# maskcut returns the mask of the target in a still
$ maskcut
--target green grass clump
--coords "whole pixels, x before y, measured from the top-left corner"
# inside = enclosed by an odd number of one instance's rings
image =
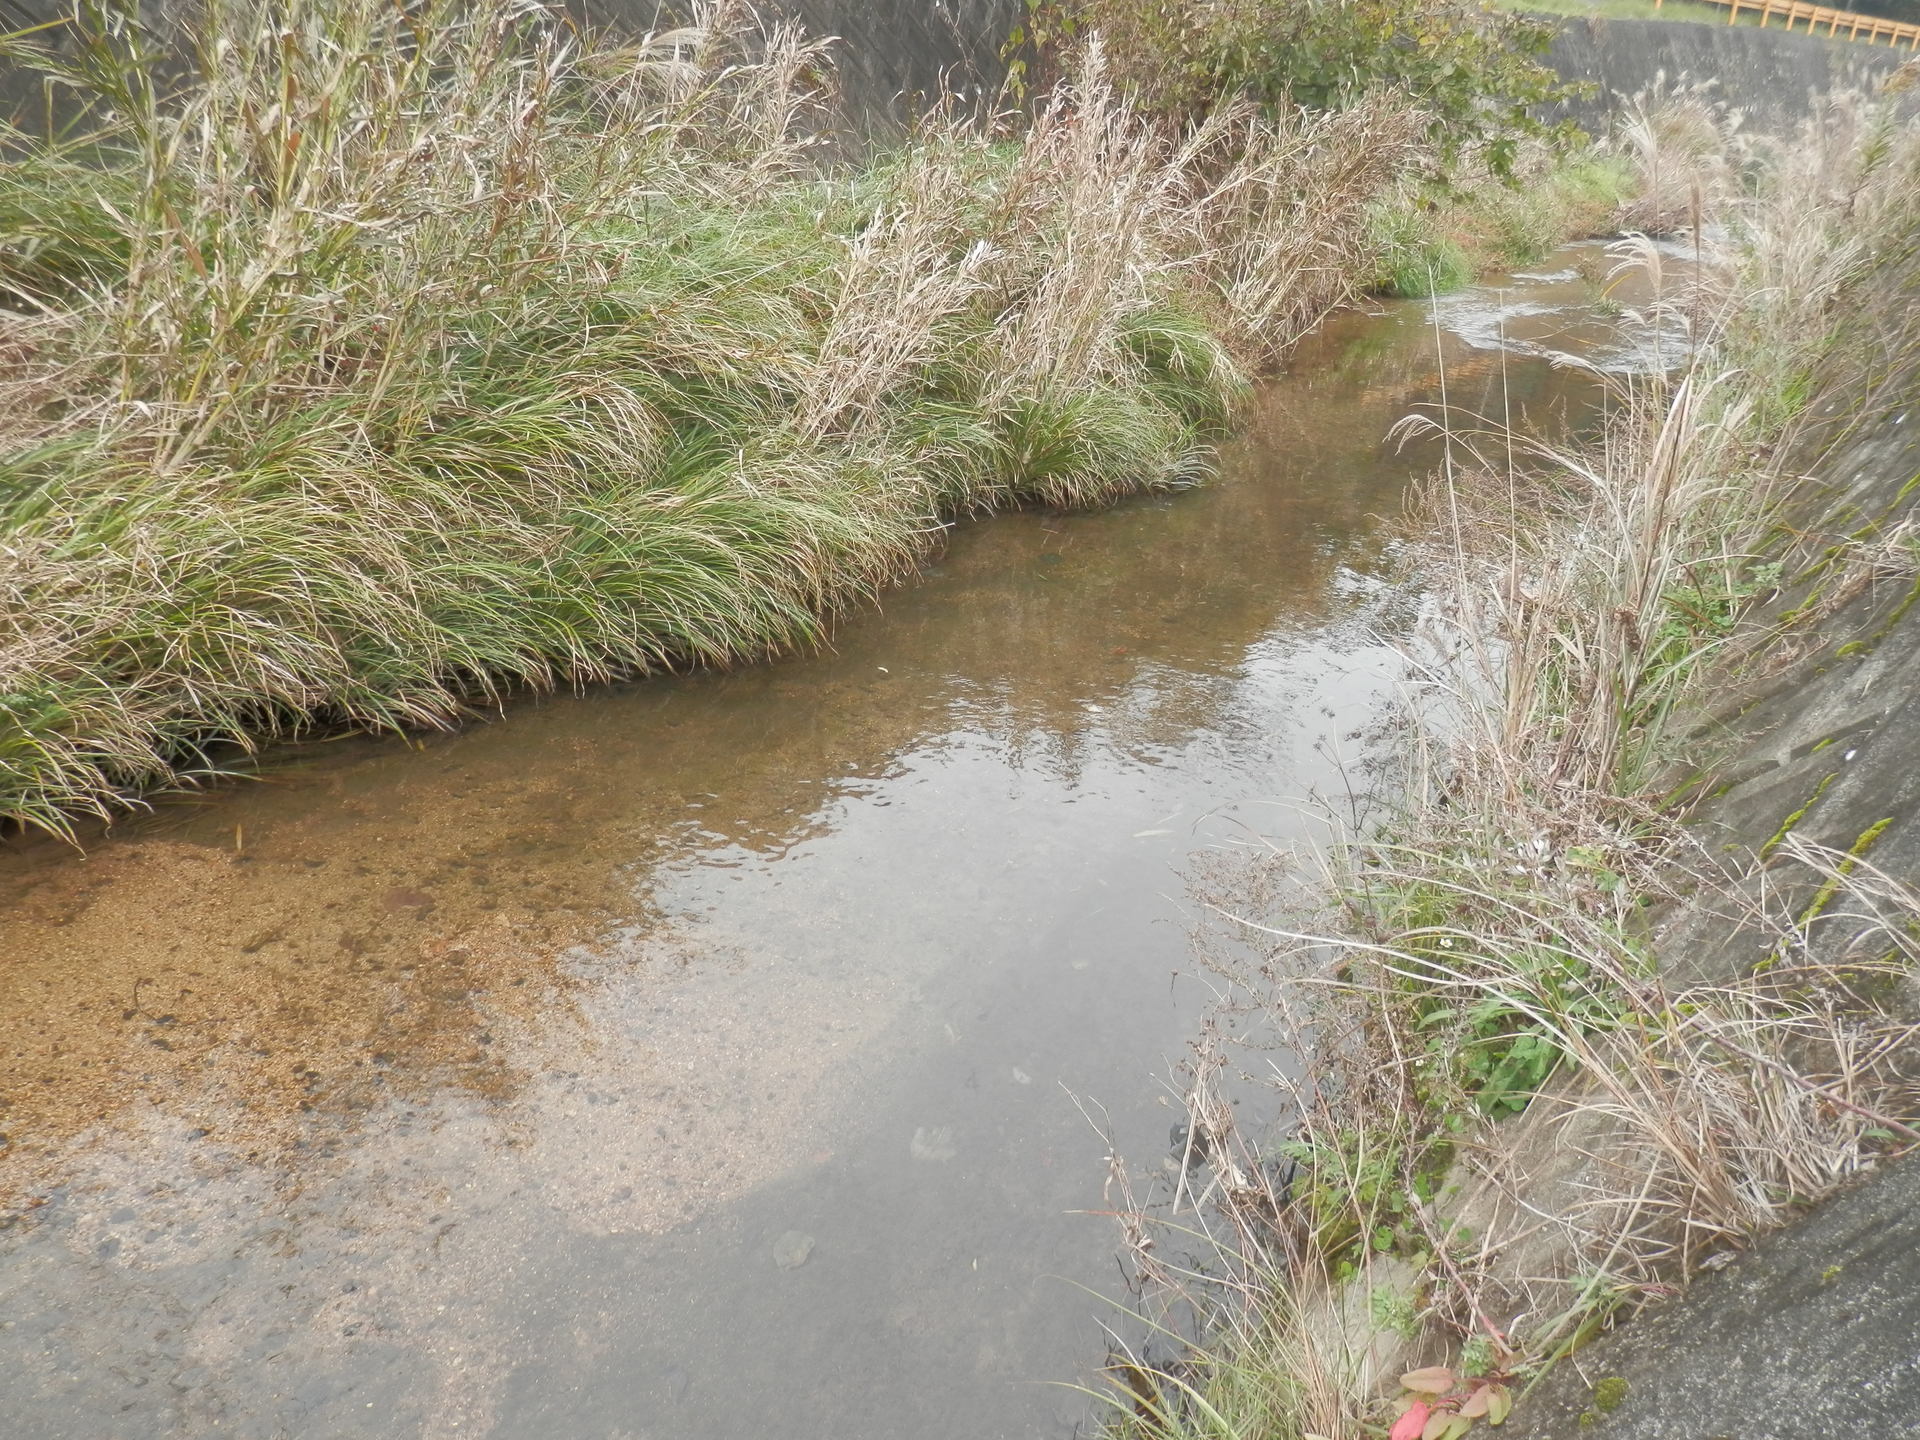
[[[1625,158],[1587,149],[1565,157],[1525,183],[1515,186],[1488,186],[1475,193],[1468,204],[1469,225],[1476,233],[1477,246],[1498,264],[1509,267],[1537,264],[1568,238],[1610,231],[1614,217],[1635,189]]]
[[[1565,241],[1615,231],[1619,214],[1638,188],[1630,162],[1622,155],[1585,145],[1567,150],[1539,144],[1522,150],[1514,181],[1486,175],[1421,194],[1376,201],[1369,215],[1371,241],[1378,261],[1373,286],[1381,294],[1413,298],[1446,293],[1466,287],[1483,273],[1538,263]]]
[[[1459,240],[1444,233],[1434,213],[1402,204],[1382,204],[1374,211],[1375,237],[1381,264],[1374,284],[1381,293],[1401,297],[1423,297],[1453,292],[1472,283],[1478,268]]]
[[[16,309],[1,351],[13,402],[0,429],[0,819],[59,830],[210,770],[220,753],[309,726],[441,726],[508,691],[752,657],[820,639],[831,614],[907,573],[953,516],[1013,504],[1084,505],[1195,480],[1246,383],[1243,359],[1276,353],[1365,279],[1360,212],[1417,162],[1417,120],[1388,101],[1337,118],[1232,116],[1210,144],[1181,147],[1137,116],[1092,65],[1014,141],[939,112],[901,146],[852,168],[822,160],[825,52],[787,27],[749,35],[680,30],[615,49],[511,0],[207,0],[187,22],[88,0],[47,50],[14,49],[82,100],[62,137],[0,131],[0,287]]]

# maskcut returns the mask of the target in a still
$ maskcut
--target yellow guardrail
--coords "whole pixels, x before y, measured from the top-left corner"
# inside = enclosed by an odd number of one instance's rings
[[[1729,24],[1737,23],[1742,14],[1759,17],[1759,24],[1764,28],[1772,18],[1784,19],[1788,31],[1804,20],[1809,34],[1820,34],[1875,43],[1884,40],[1891,45],[1920,50],[1920,26],[1868,15],[1790,0],[1697,0],[1730,9]],[[1655,0],[1655,9],[1663,8],[1663,0]]]

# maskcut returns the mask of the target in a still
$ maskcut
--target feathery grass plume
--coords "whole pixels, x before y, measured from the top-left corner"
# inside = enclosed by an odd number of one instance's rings
[[[1160,486],[1191,482],[1206,454],[1194,444],[1196,427],[1219,423],[1245,383],[1237,367],[1209,332],[1190,285],[1191,249],[1185,203],[1190,183],[1187,147],[1143,119],[1112,85],[1097,35],[1085,47],[1078,66],[1037,115],[996,197],[990,224],[1004,236],[993,296],[998,318],[976,350],[975,402],[988,419],[1013,498],[1072,505],[1105,498],[1110,473],[1126,468]],[[1130,380],[1147,373],[1168,386],[1173,405]]]
[[[1662,71],[1648,88],[1628,98],[1616,140],[1636,171],[1635,196],[1619,215],[1620,229],[1664,236],[1697,227],[1703,213],[1717,210],[1729,195],[1739,166],[1739,116],[1711,98],[1711,82],[1690,81],[1684,74],[1670,80]]]

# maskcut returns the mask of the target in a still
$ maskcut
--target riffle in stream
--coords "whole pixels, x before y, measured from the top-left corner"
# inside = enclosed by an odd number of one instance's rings
[[[1067,1385],[1096,1366],[1121,1282],[1101,1193],[1107,1145],[1083,1105],[1142,1168],[1157,1169],[1178,1110],[1176,1069],[1209,995],[1190,974],[1183,866],[1203,846],[1311,835],[1314,794],[1337,796],[1397,667],[1393,642],[1416,608],[1392,573],[1391,519],[1435,451],[1390,447],[1388,427],[1447,383],[1453,405],[1537,422],[1591,401],[1593,380],[1542,358],[1553,348],[1613,355],[1622,335],[1570,271],[1446,300],[1336,318],[1299,350],[1207,487],[1085,515],[1015,514],[964,527],[922,581],[841,624],[831,654],[518,703],[499,721],[420,741],[355,738],[273,754],[256,780],[177,800],[74,851],[20,838],[0,850],[0,1431],[11,1439],[478,1436],[619,1440],[967,1440],[1086,1433],[1092,1405]]]

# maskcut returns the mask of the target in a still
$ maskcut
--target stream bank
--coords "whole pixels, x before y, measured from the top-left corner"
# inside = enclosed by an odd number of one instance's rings
[[[1828,394],[1794,451],[1800,481],[1784,498],[1776,534],[1789,537],[1782,583],[1753,622],[1771,643],[1702,708],[1699,725],[1719,743],[1688,824],[1706,850],[1756,859],[1727,891],[1679,899],[1658,911],[1657,942],[1676,985],[1722,986],[1784,967],[1780,916],[1801,935],[1793,961],[1816,978],[1826,966],[1909,1025],[1920,1023],[1920,968],[1903,942],[1920,914],[1920,626],[1913,500],[1920,463],[1910,356],[1879,354],[1894,376],[1878,395]],[[1514,1418],[1519,1440],[1738,1434],[1758,1440],[1837,1440],[1909,1433],[1920,1402],[1920,1368],[1913,1351],[1920,1283],[1914,1134],[1888,1131],[1917,1107],[1911,1034],[1892,1050],[1890,1095],[1906,1106],[1875,1122],[1885,1154],[1867,1160],[1831,1199],[1787,1196],[1789,1226],[1722,1249],[1691,1290],[1576,1353]],[[1826,1076],[1838,1103],[1889,1104]]]

